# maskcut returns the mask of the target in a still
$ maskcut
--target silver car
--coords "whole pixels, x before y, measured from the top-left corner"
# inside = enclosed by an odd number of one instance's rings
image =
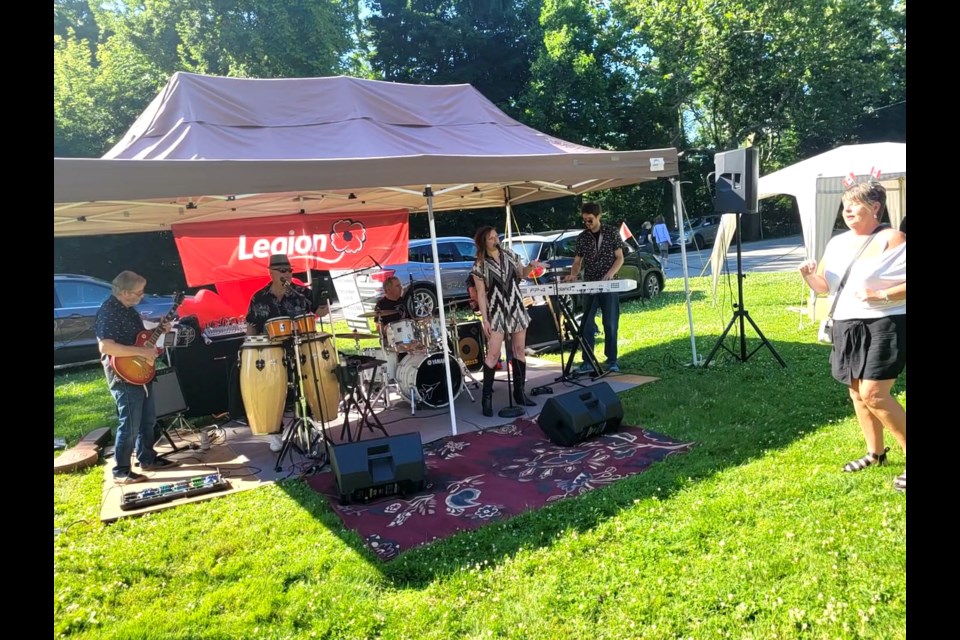
[[[404,288],[404,295],[409,299],[408,306],[415,317],[431,317],[437,310],[438,300],[431,243],[430,239],[418,239],[409,241],[408,263],[386,265],[380,270],[358,274],[357,282],[364,305],[370,309],[383,294],[383,282],[392,275],[398,277]],[[445,302],[456,302],[468,299],[466,281],[473,268],[475,260],[475,244],[471,238],[459,236],[437,237],[437,249],[440,266],[442,291]]]

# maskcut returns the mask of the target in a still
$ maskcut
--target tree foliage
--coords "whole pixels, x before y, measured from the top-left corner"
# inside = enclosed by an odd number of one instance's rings
[[[724,0],[288,0],[115,0],[92,4],[87,0],[54,0],[54,155],[93,158],[107,152],[175,71],[242,77],[305,77],[343,74],[414,83],[469,83],[515,119],[558,138],[607,150],[675,147],[682,151],[680,183],[687,210],[696,215],[713,207],[706,183],[714,152],[754,144],[760,146],[762,174],[844,143],[905,139],[906,69],[905,0]],[[660,213],[673,221],[671,184],[660,182],[589,195],[616,219],[625,219],[632,228]],[[533,231],[577,225],[578,200],[570,198],[523,206],[521,231]],[[503,210],[471,212],[471,219],[502,226]],[[461,233],[453,216],[437,216],[438,233]],[[426,233],[426,216],[413,216],[411,233]],[[796,218],[793,207],[773,205],[777,216]]]

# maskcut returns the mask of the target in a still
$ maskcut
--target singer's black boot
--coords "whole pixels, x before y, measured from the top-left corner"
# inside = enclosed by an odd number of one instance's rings
[[[489,367],[484,361],[483,368],[482,406],[482,412],[484,416],[493,417],[492,401],[493,391],[493,386],[495,375],[495,369]]]
[[[536,402],[525,395],[524,391],[526,367],[525,362],[514,358],[513,361],[513,386],[514,400],[518,405],[530,407],[536,406]]]

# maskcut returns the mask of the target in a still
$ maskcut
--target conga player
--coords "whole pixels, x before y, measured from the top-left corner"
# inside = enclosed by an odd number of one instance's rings
[[[270,283],[252,295],[246,316],[246,332],[249,337],[267,333],[266,326],[270,320],[284,317],[292,319],[298,316],[311,313],[313,305],[310,288],[292,283],[293,268],[286,254],[272,254],[269,261]],[[270,449],[276,453],[282,449],[282,418],[281,424],[277,425],[277,433],[270,435]],[[318,317],[328,314],[328,308],[322,304],[313,311]],[[285,348],[290,353],[290,345],[286,343]],[[288,406],[294,398],[288,397]]]

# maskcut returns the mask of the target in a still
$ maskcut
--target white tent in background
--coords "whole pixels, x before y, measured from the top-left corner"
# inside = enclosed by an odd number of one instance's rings
[[[906,214],[906,143],[875,143],[842,146],[759,178],[758,190],[759,199],[785,194],[795,196],[799,210],[807,259],[820,260],[833,233],[843,188],[843,179],[853,172],[858,181],[869,179],[873,171],[881,171],[879,180],[887,188],[887,202],[891,225],[897,226]],[[811,316],[815,298],[811,296]]]
[[[411,85],[342,77],[289,79],[243,79],[176,73],[121,140],[103,159],[54,159],[54,236],[80,236],[170,230],[173,224],[301,213],[307,215],[402,208],[429,215],[436,281],[440,282],[433,211],[498,207],[568,196],[677,176],[677,150],[672,148],[640,151],[610,151],[577,145],[545,135],[508,117],[470,85]],[[453,401],[450,405],[452,433],[457,433]],[[442,327],[446,326],[442,296],[438,303]],[[447,388],[452,385],[447,357]]]

